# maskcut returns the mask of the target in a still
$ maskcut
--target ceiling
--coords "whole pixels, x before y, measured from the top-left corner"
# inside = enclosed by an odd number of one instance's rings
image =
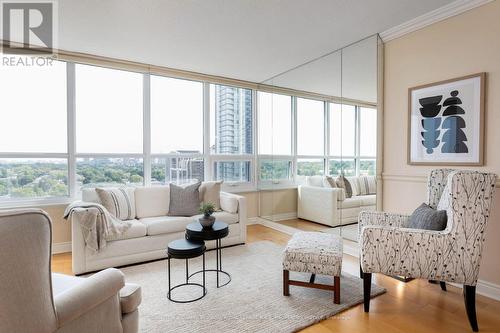
[[[452,2],[450,0],[230,0],[59,0],[59,18],[59,49],[92,54],[256,82],[260,82],[305,62],[371,35],[383,31]]]

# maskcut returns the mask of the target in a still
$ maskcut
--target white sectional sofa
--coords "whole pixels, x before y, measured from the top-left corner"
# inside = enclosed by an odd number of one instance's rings
[[[361,195],[353,189],[353,196],[346,199],[345,190],[341,188],[331,188],[324,176],[313,176],[304,178],[303,185],[298,185],[298,217],[303,219],[330,226],[338,226],[358,222],[358,216],[361,211],[371,211],[376,209],[376,194]],[[356,177],[346,177],[352,182],[357,181]]]
[[[168,185],[165,186],[145,187],[139,187],[134,190],[136,217],[133,221],[133,225],[118,239],[108,241],[106,247],[96,253],[86,247],[80,225],[76,218],[71,218],[72,232],[72,267],[74,275],[114,267],[163,258],[166,258],[166,247],[170,241],[184,237],[186,225],[197,219],[199,215],[191,217],[168,216],[170,196],[170,190]],[[246,201],[244,197],[228,193],[220,192],[220,205],[222,210],[214,213],[215,218],[229,224],[229,235],[222,240],[222,245],[226,246],[246,243],[246,232],[247,212]],[[82,201],[100,203],[95,189],[84,189],[82,193]],[[214,248],[215,242],[207,242],[207,248]]]

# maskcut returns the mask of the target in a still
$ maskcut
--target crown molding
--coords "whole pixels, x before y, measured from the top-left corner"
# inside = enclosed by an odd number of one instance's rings
[[[380,33],[380,37],[384,43],[421,29],[430,25],[463,13],[467,11],[494,1],[495,0],[458,0],[449,4],[422,15],[397,26],[386,30]]]

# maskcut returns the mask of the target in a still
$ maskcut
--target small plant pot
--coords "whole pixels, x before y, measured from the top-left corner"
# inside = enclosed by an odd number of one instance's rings
[[[215,222],[215,217],[213,216],[204,216],[198,219],[198,220],[202,227],[207,229],[212,228],[212,227]]]

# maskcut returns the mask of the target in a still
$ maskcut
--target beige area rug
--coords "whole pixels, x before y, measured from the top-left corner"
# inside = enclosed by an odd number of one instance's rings
[[[193,303],[181,304],[170,302],[167,298],[167,285],[166,260],[122,268],[128,282],[138,283],[142,286],[143,298],[140,308],[140,332],[216,332],[220,333],[231,332],[295,332],[362,302],[362,279],[344,273],[341,279],[341,305],[333,304],[333,292],[290,286],[291,297],[282,296],[282,273],[281,258],[282,248],[274,243],[265,241],[223,249],[223,269],[231,274],[233,280],[225,287],[215,288],[215,273],[207,273],[207,294],[204,298]],[[185,283],[185,261],[172,259],[171,264],[174,283]],[[178,289],[172,296],[180,298],[201,295],[201,289],[191,286]],[[215,251],[210,251],[206,253],[207,268],[215,268]],[[190,270],[195,271],[201,267],[201,258],[190,260]],[[372,297],[386,292],[383,288],[372,285]],[[310,275],[291,273],[291,278],[307,281]],[[318,277],[316,281],[323,283],[333,283],[333,279],[326,277]],[[202,280],[195,276],[196,281]],[[221,281],[226,281],[222,276]]]

